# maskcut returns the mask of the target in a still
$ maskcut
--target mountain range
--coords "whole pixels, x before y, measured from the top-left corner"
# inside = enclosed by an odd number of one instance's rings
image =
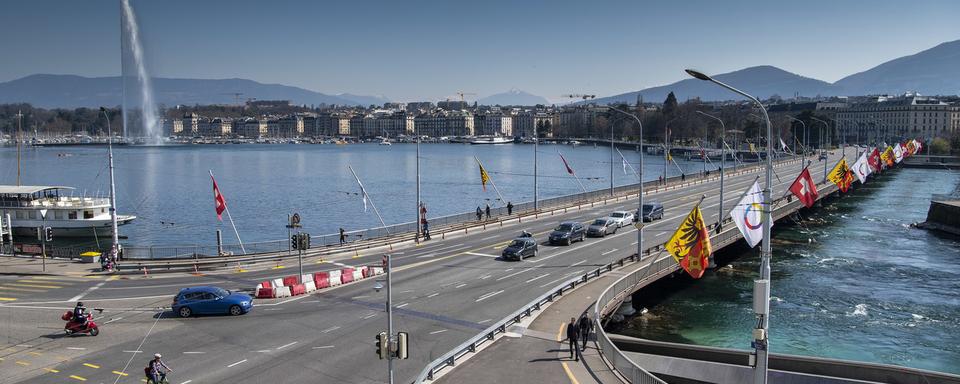
[[[534,95],[517,89],[513,89],[509,91],[488,96],[477,100],[477,104],[484,105],[517,106],[530,106],[540,104],[548,106],[549,102],[545,97]]]
[[[910,91],[916,91],[924,95],[960,95],[960,40],[943,43],[918,53],[888,61],[865,71],[847,76],[833,83],[806,77],[771,66],[755,66],[711,77],[734,86],[761,99],[776,95],[787,98],[797,95],[810,97],[815,96],[845,96],[879,94],[900,94]],[[600,105],[617,102],[636,103],[638,96],[649,102],[662,102],[671,90],[679,101],[698,97],[702,100],[713,101],[739,99],[738,95],[720,87],[697,79],[689,78],[674,83],[592,100]]]

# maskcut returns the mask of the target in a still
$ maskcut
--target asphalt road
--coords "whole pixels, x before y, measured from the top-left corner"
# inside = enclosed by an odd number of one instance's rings
[[[372,279],[297,297],[278,300],[257,300],[252,313],[238,317],[210,316],[180,319],[157,307],[169,306],[173,296],[181,287],[212,284],[229,289],[249,289],[262,280],[296,273],[296,267],[277,270],[146,279],[93,279],[73,278],[46,285],[53,287],[0,306],[0,341],[5,347],[0,354],[0,382],[61,383],[66,382],[139,383],[149,355],[159,352],[174,370],[170,383],[250,382],[255,383],[300,382],[386,383],[387,362],[375,358],[374,335],[386,329],[385,292],[374,292]],[[615,234],[565,246],[541,245],[539,256],[515,263],[498,259],[501,249],[524,228],[541,241],[559,221],[576,220],[586,222],[615,210],[636,210],[636,198],[606,205],[598,205],[485,230],[471,231],[468,235],[442,240],[435,238],[421,246],[394,250],[394,329],[410,333],[410,359],[395,362],[396,382],[410,382],[428,363],[566,279],[635,252],[638,232],[630,225]],[[665,207],[665,219],[646,225],[644,245],[663,244],[702,195],[707,196],[701,206],[706,223],[718,219],[719,185],[714,181],[646,195],[647,201],[660,201]],[[60,314],[80,298],[90,307],[106,308],[97,321],[102,325],[100,337],[62,337]],[[355,258],[348,255],[319,263],[313,259],[303,265],[307,272],[333,269],[332,265],[379,265],[379,253]],[[728,211],[761,172],[726,177],[724,207]],[[781,196],[802,167],[799,161],[778,165],[773,197]],[[35,279],[27,276],[1,276],[0,285]],[[822,181],[822,171],[811,171],[816,182]],[[839,158],[839,150],[830,159],[831,164]],[[813,168],[824,166],[814,159]]]

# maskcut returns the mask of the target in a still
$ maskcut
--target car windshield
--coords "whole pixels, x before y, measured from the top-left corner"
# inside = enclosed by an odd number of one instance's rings
[[[514,240],[510,245],[510,247],[520,247],[524,246],[525,242],[524,240]]]
[[[572,225],[570,224],[565,224],[567,223],[563,224],[562,224],[555,228],[555,231],[559,231],[566,232],[570,231],[572,229]]]
[[[217,296],[222,297],[224,297],[229,296],[230,292],[224,289],[215,287],[210,292]]]
[[[643,211],[644,213],[648,213],[652,211],[654,207],[653,205],[652,205],[647,204],[643,205]]]
[[[621,212],[615,212],[611,214],[611,217],[620,218],[621,218],[625,217],[625,213]]]
[[[593,222],[593,225],[601,226],[606,224],[607,221],[604,219],[598,219]]]

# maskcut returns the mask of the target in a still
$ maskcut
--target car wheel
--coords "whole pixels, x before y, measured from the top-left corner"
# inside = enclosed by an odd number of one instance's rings
[[[183,318],[187,318],[191,316],[192,314],[192,310],[188,307],[185,306],[180,308],[178,312],[179,316]]]
[[[570,246],[572,244],[573,240],[572,238],[568,238],[565,243],[565,245]]]
[[[91,336],[97,336],[99,333],[99,328],[92,328],[89,333],[90,333]]]
[[[238,305],[232,305],[229,309],[229,314],[232,316],[237,316],[242,314],[243,313],[242,308]]]
[[[537,257],[539,253],[538,249],[536,250],[534,250],[533,257]]]

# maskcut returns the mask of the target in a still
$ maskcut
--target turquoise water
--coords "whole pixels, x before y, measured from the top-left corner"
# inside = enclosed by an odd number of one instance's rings
[[[943,170],[904,169],[868,182],[842,198],[833,200],[820,210],[803,213],[800,223],[778,222],[774,229],[770,331],[771,348],[774,352],[886,363],[960,374],[960,241],[909,226],[925,219],[931,194],[951,193],[960,183],[960,172]],[[649,303],[649,313],[634,319],[618,332],[650,339],[750,350],[750,331],[754,322],[752,311],[752,282],[758,275],[759,262],[758,249],[741,249],[742,254],[728,265],[706,275],[700,280],[672,284],[661,289],[673,290],[658,303]]]

